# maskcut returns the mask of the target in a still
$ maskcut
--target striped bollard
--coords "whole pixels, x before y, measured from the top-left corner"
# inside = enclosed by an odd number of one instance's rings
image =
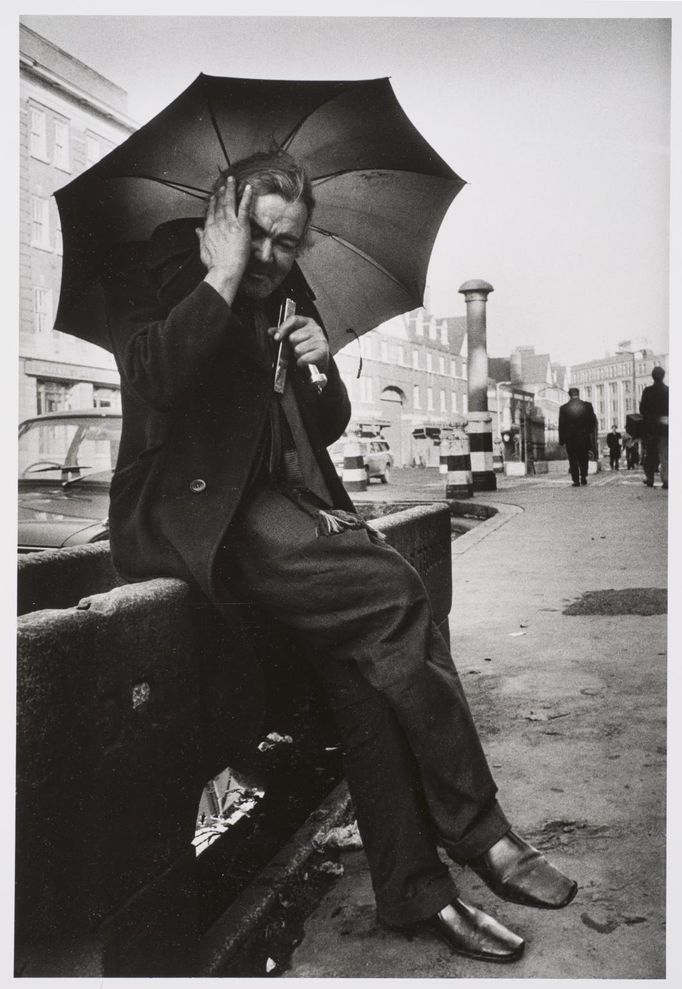
[[[361,446],[357,440],[350,440],[343,445],[344,461],[342,477],[342,482],[347,491],[366,491],[368,483],[368,478]]]
[[[496,474],[504,472],[504,460],[501,446],[497,444],[493,452],[493,469]]]
[[[473,489],[469,441],[464,429],[458,429],[453,432],[447,456],[447,470],[446,499],[469,497],[473,496]]]
[[[447,462],[448,458],[447,453],[441,453],[439,461],[439,474],[447,474],[448,470]],[[445,442],[443,445],[446,446]]]
[[[470,446],[472,474],[474,491],[493,491],[497,489],[496,477],[493,465],[493,453],[492,416],[487,412],[475,412],[469,411],[467,430]]]

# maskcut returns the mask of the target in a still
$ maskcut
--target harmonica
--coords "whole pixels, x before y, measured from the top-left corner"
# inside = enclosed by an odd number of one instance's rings
[[[274,391],[279,394],[283,394],[285,389],[286,379],[289,361],[289,351],[287,338],[283,338],[279,343],[275,364],[274,379]],[[282,302],[279,315],[278,326],[280,326],[291,316],[295,314],[296,308],[295,302],[292,299],[288,298]]]
[[[274,391],[280,395],[284,392],[289,361],[289,351],[287,339],[285,338],[280,341],[275,362],[274,381]],[[282,302],[280,309],[278,324],[279,327],[296,312],[296,304],[290,297]],[[309,367],[310,381],[320,393],[327,384],[327,376],[319,371],[317,367],[311,364]]]

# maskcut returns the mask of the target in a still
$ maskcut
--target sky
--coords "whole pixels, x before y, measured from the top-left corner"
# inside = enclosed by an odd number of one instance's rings
[[[429,309],[436,315],[464,315],[465,305],[458,286],[473,278],[483,278],[495,287],[488,301],[488,347],[492,356],[507,356],[515,345],[530,345],[569,365],[613,352],[622,340],[647,338],[658,353],[668,350],[669,308],[670,24],[665,11],[675,4],[570,4],[588,17],[366,16],[232,16],[159,14],[142,4],[134,5],[141,15],[34,14],[21,16],[23,22],[128,91],[128,114],[142,125],[177,95],[200,73],[270,78],[351,79],[387,76],[410,119],[467,184],[453,203],[440,230],[429,267]],[[543,12],[566,9],[546,3]]]

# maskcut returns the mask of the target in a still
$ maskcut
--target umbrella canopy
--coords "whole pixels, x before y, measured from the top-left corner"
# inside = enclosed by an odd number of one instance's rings
[[[394,316],[422,305],[428,264],[434,241],[447,209],[464,184],[408,120],[387,79],[356,81],[279,81],[217,77],[201,74],[176,100],[114,150],[55,194],[61,219],[64,250],[62,279],[56,328],[110,349],[100,283],[103,260],[115,244],[146,241],[159,224],[171,219],[201,216],[220,169],[257,151],[281,148],[295,158],[311,177],[316,201],[309,247],[297,262],[315,297],[334,353],[348,342],[349,327],[360,335]]]

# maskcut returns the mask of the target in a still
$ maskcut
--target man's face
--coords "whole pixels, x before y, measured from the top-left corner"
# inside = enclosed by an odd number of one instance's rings
[[[307,219],[307,207],[300,201],[290,203],[278,194],[271,193],[254,196],[250,215],[251,229],[251,247],[250,256],[240,286],[240,292],[253,299],[266,299],[282,283],[291,270],[296,258],[297,250],[303,238]]]

